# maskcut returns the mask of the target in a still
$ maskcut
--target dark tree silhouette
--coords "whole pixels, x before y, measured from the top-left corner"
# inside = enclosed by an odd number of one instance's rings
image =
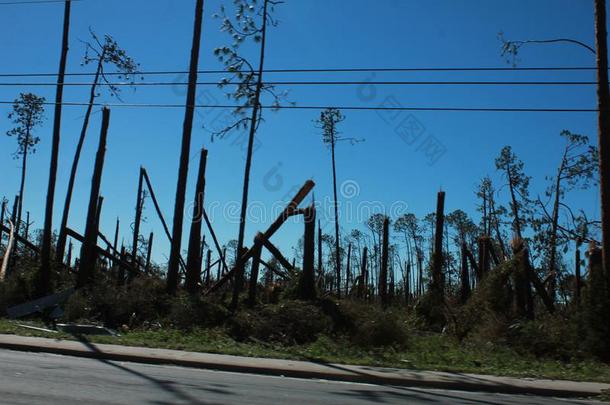
[[[336,166],[335,149],[338,142],[343,141],[347,141],[353,144],[360,141],[354,138],[347,138],[342,136],[337,127],[345,118],[339,109],[333,108],[327,108],[320,113],[320,117],[316,121],[316,123],[322,131],[323,141],[331,151],[333,185],[335,224],[335,268],[337,284],[337,295],[340,299],[341,293],[341,257],[340,238],[339,225],[338,204],[337,183]]]
[[[523,239],[523,229],[527,223],[527,216],[529,212],[530,201],[529,200],[529,185],[530,177],[525,175],[523,162],[517,157],[510,146],[505,146],[501,151],[500,155],[495,162],[497,170],[501,171],[506,179],[510,194],[511,201],[510,205],[513,218],[513,229],[516,235],[519,239]]]
[[[543,242],[546,247],[548,262],[548,274],[550,278],[549,289],[549,295],[554,299],[558,269],[556,256],[558,245],[565,245],[570,239],[559,239],[559,229],[560,225],[559,220],[560,210],[572,211],[563,201],[566,193],[577,187],[584,189],[588,188],[591,184],[596,182],[596,177],[598,166],[598,150],[589,144],[588,137],[572,133],[564,129],[560,135],[566,140],[562,155],[556,174],[546,178],[551,183],[544,194],[552,203],[552,209],[550,213],[545,209],[547,204],[539,198],[538,202],[544,213],[542,224],[548,228],[546,232],[541,230],[538,234],[544,238]]]
[[[35,295],[44,295],[50,290],[51,274],[52,227],[53,211],[58,161],[60,138],[62,106],[64,81],[68,50],[70,21],[71,1],[66,0],[64,8],[62,42],[61,52],[56,90],[51,154],[48,185],[45,208],[45,218],[42,238],[41,255],[41,264],[35,282]]]
[[[221,31],[227,32],[234,42],[229,46],[215,48],[214,53],[232,76],[221,80],[219,84],[221,88],[228,86],[236,86],[235,90],[227,95],[239,105],[233,111],[236,121],[211,136],[224,136],[234,130],[248,130],[248,137],[240,216],[239,230],[237,242],[237,252],[241,252],[244,246],[244,242],[249,186],[255,135],[262,120],[261,98],[264,93],[273,97],[272,106],[278,106],[281,99],[287,93],[277,93],[272,85],[265,85],[263,76],[265,59],[268,25],[276,26],[277,22],[272,16],[275,6],[282,2],[271,0],[263,0],[262,3],[255,0],[234,0],[235,12],[233,17],[228,16],[224,7],[221,7],[221,13],[215,16],[222,19]],[[256,43],[260,44],[258,66],[257,68],[238,52],[247,39],[251,39]],[[238,303],[238,296],[242,289],[244,276],[244,266],[236,268],[232,302],[232,307],[236,307]]]
[[[171,247],[167,273],[167,291],[173,294],[177,290],[179,279],[180,251],[181,247],[185,202],[186,185],[188,174],[188,168],[190,156],[190,148],[193,122],[195,105],[197,74],[199,59],[203,14],[203,8],[204,4],[203,0],[197,0],[196,4],[193,33],[189,72],[188,87],[185,108],[185,115],[183,123],[182,139],[174,211]]]
[[[35,153],[36,146],[41,139],[33,134],[34,130],[37,126],[41,125],[44,119],[44,108],[45,98],[31,93],[21,93],[19,97],[13,102],[12,111],[7,115],[15,126],[11,130],[7,131],[7,135],[11,137],[15,137],[18,145],[17,151],[13,154],[16,159],[21,156],[22,162],[21,175],[19,193],[19,200],[15,228],[15,233],[19,235],[19,230],[22,218],[22,210],[24,198],[25,182],[27,170],[27,158],[29,153]]]
[[[110,81],[105,71],[108,67],[113,67],[115,71],[121,73],[116,76],[119,80],[124,79],[133,85],[139,66],[131,57],[129,57],[126,53],[110,35],[105,35],[103,41],[90,29],[91,42],[84,42],[86,48],[83,65],[95,64],[96,69],[92,85],[90,89],[88,102],[71,167],[63,210],[56,251],[57,260],[63,260],[66,241],[66,231],[74,188],[74,185],[81,153],[86,136],[92,111],[96,97],[100,96],[98,89],[100,82],[104,83],[109,91],[110,95],[120,100],[120,87]]]

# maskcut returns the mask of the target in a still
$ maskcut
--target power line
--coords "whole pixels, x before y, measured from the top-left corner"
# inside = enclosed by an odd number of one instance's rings
[[[17,5],[30,5],[37,4],[58,3],[65,3],[65,0],[26,0],[22,1],[12,1],[0,2],[0,6]],[[72,0],[70,1],[75,2],[83,1],[85,0]]]
[[[264,70],[264,73],[347,73],[388,72],[466,72],[470,71],[477,72],[482,72],[486,71],[493,72],[524,71],[595,71],[596,67],[573,66],[575,67],[432,67],[410,68],[328,68],[312,69],[308,68],[300,69],[270,69]],[[0,73],[0,77],[55,77],[58,73]],[[188,71],[174,70],[165,71],[161,70],[159,71],[137,72],[136,76],[157,75],[171,75],[188,74]],[[197,74],[217,74],[238,73],[224,70],[200,70]],[[95,72],[84,72],[82,73],[66,73],[65,76],[94,76]],[[120,72],[107,72],[105,76],[125,76],[125,74]]]
[[[439,85],[474,86],[478,85],[489,86],[495,85],[536,86],[558,86],[597,85],[596,81],[266,81],[265,85],[288,85],[292,86],[311,85],[321,86],[326,85],[336,86],[337,85]],[[113,83],[104,82],[95,84],[98,86],[143,86],[147,87],[160,86],[185,86],[190,84],[187,82],[120,82]],[[57,86],[57,83],[47,82],[0,82],[0,86]],[[90,86],[94,83],[78,82],[76,83],[64,83],[64,86]],[[221,82],[197,82],[196,84],[202,86],[218,86]],[[239,85],[239,83],[229,82],[222,85]]]
[[[322,110],[331,107],[343,110],[362,111],[435,111],[458,112],[524,112],[547,113],[574,113],[597,112],[600,110],[593,108],[531,108],[509,107],[402,107],[404,106],[396,107],[376,106],[370,107],[364,106],[306,105],[281,105],[277,106],[267,105],[259,108],[271,110]],[[93,103],[94,106],[100,106],[126,108],[184,108],[185,104],[147,103]],[[191,106],[195,108],[228,109],[239,107],[235,105],[197,105]],[[88,106],[88,103],[74,102],[63,102],[62,106]],[[14,102],[8,101],[0,101],[0,104],[14,104]],[[45,102],[44,105],[56,105],[56,103],[49,102]]]

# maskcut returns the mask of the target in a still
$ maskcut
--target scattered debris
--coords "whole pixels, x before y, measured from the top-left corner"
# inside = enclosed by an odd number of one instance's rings
[[[56,319],[64,313],[59,306],[59,305],[65,302],[74,292],[74,288],[71,288],[64,291],[21,304],[8,308],[7,311],[8,316],[13,319],[22,317],[36,313],[41,313],[47,315],[52,319]]]
[[[60,330],[67,333],[74,335],[94,335],[113,336],[115,337],[120,335],[115,331],[105,327],[97,325],[77,324],[57,324],[56,327]]]

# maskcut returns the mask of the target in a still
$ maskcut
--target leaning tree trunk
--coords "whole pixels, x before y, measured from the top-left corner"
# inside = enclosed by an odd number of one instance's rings
[[[190,232],[186,268],[185,287],[188,292],[193,293],[197,291],[201,276],[201,265],[202,261],[201,252],[201,226],[203,209],[205,186],[205,175],[207,159],[207,150],[202,148],[201,152],[194,203],[193,206],[193,215]]]
[[[135,270],[138,265],[137,255],[138,257],[138,246],[140,231],[140,226],[142,214],[143,206],[143,198],[142,194],[143,190],[143,177],[144,167],[140,167],[137,193],[135,213],[134,226],[132,244],[132,266]]]
[[[260,109],[260,99],[263,83],[263,78],[266,42],[267,12],[268,0],[264,0],[263,13],[263,21],[261,31],[261,41],[257,79],[252,109],[249,132],[243,185],[238,239],[237,246],[237,252],[241,254],[244,242],[247,208],[249,190],[250,174],[252,159],[255,134],[258,126],[258,116]],[[235,309],[238,303],[238,298],[243,286],[245,262],[236,269],[235,276],[235,281],[233,287],[233,291],[231,307]],[[240,259],[235,261],[241,263]]]
[[[106,142],[110,116],[110,111],[107,107],[102,110],[102,125],[99,142],[92,179],[90,196],[87,215],[87,219],[80,258],[80,266],[77,281],[77,287],[82,287],[90,283],[93,277],[97,258],[98,216],[98,207],[104,162],[106,147]]]
[[[25,181],[27,169],[27,160],[29,141],[29,129],[26,135],[26,141],[24,147],[23,154],[22,169],[20,183],[19,197],[19,201],[17,215],[17,220],[15,226],[16,227],[15,232],[18,236],[20,230],[22,215],[23,200],[24,198]],[[27,240],[27,234],[26,237]]]
[[[196,97],[197,74],[200,48],[204,0],[196,0],[196,5],[189,74],[187,95],[185,109],[185,115],[183,125],[182,140],[177,185],[174,212],[171,247],[167,273],[167,291],[172,294],[176,291],[178,285],[180,258],[185,202],[186,185],[187,181],[191,139]]]
[[[103,68],[104,58],[106,51],[105,46],[99,59],[93,83],[90,90],[88,104],[85,114],[79,138],[73,159],[70,173],[68,183],[64,205],[56,250],[56,258],[61,261],[63,260],[64,251],[67,237],[66,230],[73,192],[76,175],[82,149],[84,143],[93,106],[96,95],[98,82]]]
[[[550,277],[548,288],[549,294],[552,300],[555,300],[557,279],[556,264],[556,248],[558,228],[560,197],[560,192],[561,178],[566,159],[567,149],[562,159],[562,162],[558,171],[556,180],[554,201],[552,214],[551,233],[549,240],[549,264],[548,273]]]
[[[51,273],[52,225],[54,200],[59,152],[61,121],[63,93],[64,82],[68,50],[71,0],[65,0],[62,40],[62,46],[56,90],[51,156],[49,172],[49,177],[45,208],[45,216],[42,239],[41,256],[41,264],[36,278],[35,287],[36,295],[44,295],[50,291]]]

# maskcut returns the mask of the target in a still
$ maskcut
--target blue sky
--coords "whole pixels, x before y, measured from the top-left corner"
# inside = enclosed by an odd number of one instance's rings
[[[512,39],[569,37],[594,45],[593,1],[567,0],[513,1],[509,2],[432,0],[288,0],[276,10],[280,24],[268,33],[267,68],[347,68],[508,66],[500,54],[499,30]],[[560,131],[566,129],[587,135],[596,143],[596,116],[592,113],[515,113],[425,112],[386,114],[373,111],[347,111],[341,129],[345,135],[366,139],[358,145],[341,144],[337,152],[339,183],[357,184],[357,195],[347,200],[353,206],[363,202],[389,211],[397,200],[420,217],[433,210],[438,189],[447,191],[446,210],[461,209],[474,214],[474,185],[487,173],[499,181],[493,162],[503,145],[510,144],[525,163],[527,173],[533,176],[532,194],[544,193],[544,176],[552,174],[560,158]],[[132,221],[139,165],[147,167],[167,219],[171,222],[184,109],[136,109],[115,107],[112,112],[102,190],[105,197],[101,229],[111,236],[117,216],[121,217],[125,242],[131,239],[127,224]],[[143,71],[186,70],[189,60],[194,0],[87,0],[73,3],[68,72],[89,72],[92,68],[80,66],[89,27],[100,34],[110,34],[140,64]],[[522,87],[376,86],[374,90],[352,86],[292,86],[289,99],[300,105],[337,105],[376,106],[397,103],[401,106],[595,108],[595,86],[550,87]],[[292,187],[310,178],[316,180],[315,198],[331,197],[330,155],[313,123],[318,112],[309,110],[268,112],[259,132],[253,166],[250,199],[267,207],[287,197]],[[63,8],[61,3],[31,5],[0,6],[0,48],[3,54],[0,73],[57,72]],[[243,152],[234,140],[238,135],[212,142],[203,125],[215,127],[220,110],[198,110],[195,125],[187,202],[192,200],[199,147],[209,148],[206,196],[207,205],[235,210],[240,199],[243,170]],[[570,72],[458,72],[315,74],[275,74],[276,80],[595,80],[594,71]],[[36,154],[31,157],[24,209],[31,211],[34,228],[41,227],[49,160],[52,112],[48,107],[46,123],[36,133],[42,139]],[[594,66],[594,56],[585,49],[569,45],[523,47],[519,66]],[[93,117],[80,166],[69,226],[82,231],[101,116],[98,108]],[[70,166],[85,107],[65,107],[54,224],[58,223]],[[222,67],[212,54],[214,48],[231,42],[212,15],[219,11],[221,0],[206,0],[200,69],[216,69]],[[13,139],[0,135],[0,194],[12,198],[18,191],[20,161],[10,159],[16,147]],[[163,87],[139,87],[136,92],[125,89],[122,96],[126,103],[184,103],[184,88],[177,86]],[[149,201],[142,232],[156,231],[155,259],[162,262],[169,248]],[[53,101],[54,88],[26,86],[0,86],[0,101],[11,101],[21,92],[32,91]],[[598,192],[594,191],[573,193],[569,200],[592,215],[598,215]],[[223,242],[237,237],[237,222],[224,219],[218,210],[213,223]],[[302,225],[290,224],[278,233],[276,240],[284,249],[294,245],[302,232]],[[216,87],[199,87],[198,103],[225,102],[224,96]],[[84,102],[87,98],[87,87],[70,87],[65,90],[64,101]],[[432,139],[444,152],[432,165],[423,148]],[[396,128],[404,121],[420,125],[419,138]],[[272,221],[268,215],[263,224],[247,224],[246,241]],[[0,105],[0,132],[10,129],[7,105]],[[343,211],[342,227],[347,230],[358,226],[357,219]],[[185,81],[185,76],[147,76],[145,81]],[[3,82],[51,81],[55,79],[0,78]],[[214,81],[223,76],[200,76],[200,81]],[[117,102],[104,93],[98,101]],[[73,82],[87,82],[87,77],[70,77]]]

